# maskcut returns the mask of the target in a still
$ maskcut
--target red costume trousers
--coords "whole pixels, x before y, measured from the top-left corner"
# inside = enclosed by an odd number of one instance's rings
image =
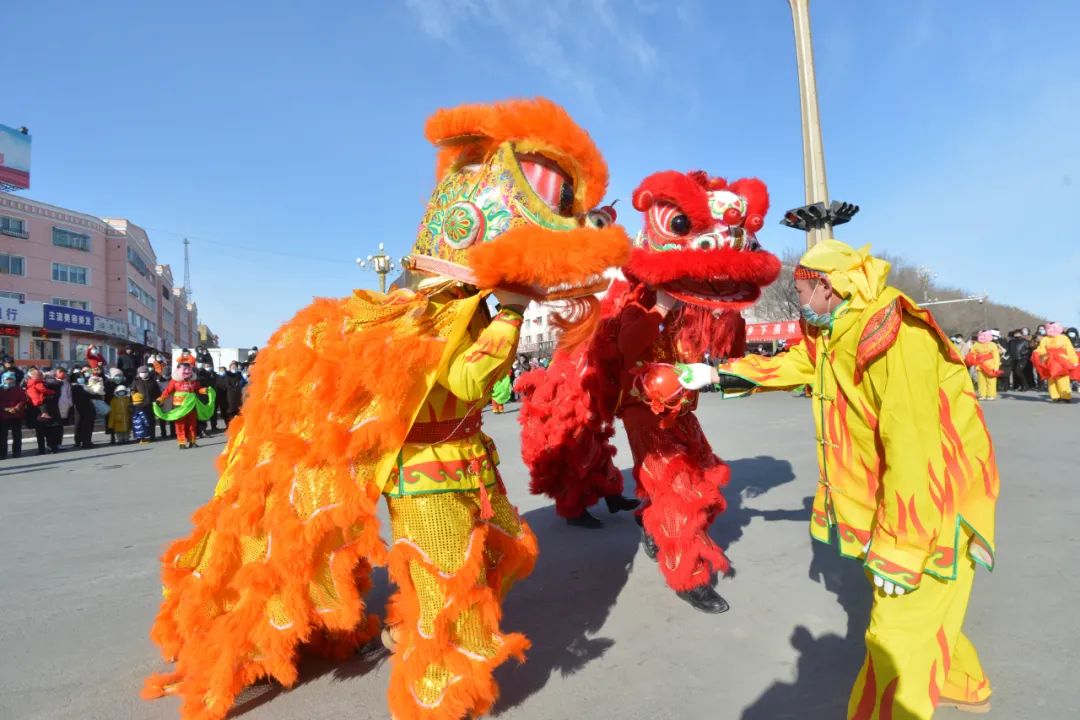
[[[726,573],[730,566],[722,550],[708,535],[709,525],[726,506],[721,490],[729,480],[729,469],[712,451],[695,416],[689,413],[678,416],[671,427],[660,427],[661,419],[645,406],[631,406],[624,410],[623,419],[633,457],[638,496],[644,500],[641,512],[645,530],[653,537],[659,550],[657,560],[668,584],[676,591],[684,591],[711,582],[713,572]]]
[[[194,411],[189,413],[179,420],[175,421],[175,427],[178,444],[185,444],[189,442],[195,442],[197,435],[197,415]]]

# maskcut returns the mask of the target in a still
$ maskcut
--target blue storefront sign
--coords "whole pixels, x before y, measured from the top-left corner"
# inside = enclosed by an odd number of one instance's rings
[[[91,311],[48,304],[44,304],[44,328],[48,330],[73,330],[91,332],[95,330],[94,315]]]

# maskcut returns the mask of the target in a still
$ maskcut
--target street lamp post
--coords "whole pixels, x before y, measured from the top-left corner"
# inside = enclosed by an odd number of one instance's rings
[[[374,255],[370,255],[366,258],[357,258],[356,262],[359,267],[372,270],[379,276],[380,288],[380,292],[385,294],[386,290],[386,276],[396,269],[394,259],[384,252],[384,244],[379,242],[378,249],[378,253]]]
[[[793,19],[802,122],[804,174],[806,205],[788,211],[781,222],[786,225],[807,232],[807,249],[832,236],[832,226],[847,222],[858,212],[859,207],[848,202],[829,202],[822,136],[819,117],[808,0],[788,0]]]

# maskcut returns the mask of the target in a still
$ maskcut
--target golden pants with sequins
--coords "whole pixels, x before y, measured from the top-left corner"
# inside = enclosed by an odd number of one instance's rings
[[[867,654],[849,700],[848,720],[930,720],[938,703],[951,700],[975,704],[989,700],[991,689],[974,647],[961,630],[973,583],[975,567],[967,552],[968,542],[957,549],[963,552],[957,564],[957,578],[949,582],[924,574],[917,590],[899,597],[888,597],[876,592],[865,639]]]
[[[497,699],[497,687],[492,677],[493,669],[510,657],[521,659],[529,644],[523,635],[500,632],[501,600],[514,582],[530,574],[537,555],[535,537],[499,488],[494,486],[483,492],[469,491],[388,497],[393,537],[390,559],[390,577],[399,589],[390,602],[387,619],[398,641],[393,654],[389,695],[391,712],[395,720],[456,720],[485,713]]]

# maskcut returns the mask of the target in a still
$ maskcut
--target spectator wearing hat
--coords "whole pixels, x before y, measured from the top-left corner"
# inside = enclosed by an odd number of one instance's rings
[[[3,359],[1,372],[13,372],[16,379],[16,385],[22,385],[25,376],[24,372],[15,365],[14,359],[10,356],[4,356]]]
[[[115,389],[110,405],[110,410],[107,423],[110,433],[114,435],[113,441],[124,445],[129,441],[132,429],[132,399],[129,395],[129,391],[126,385],[118,385]]]
[[[8,445],[7,438],[9,431],[12,437],[11,444],[12,455],[15,459],[21,456],[22,427],[28,401],[26,393],[17,383],[15,373],[11,371],[4,371],[0,376],[0,459],[6,459],[8,452]]]
[[[137,368],[136,377],[132,385],[133,426],[135,422],[135,417],[139,412],[143,412],[148,426],[145,437],[140,437],[138,429],[135,430],[137,440],[149,442],[154,440],[156,432],[156,424],[152,406],[159,396],[161,391],[161,387],[155,378],[155,374],[150,367],[144,365]],[[162,420],[162,431],[163,437],[165,432],[165,424]]]
[[[104,365],[106,362],[97,345],[90,345],[87,349],[85,356],[87,365],[91,368],[96,368]]]

